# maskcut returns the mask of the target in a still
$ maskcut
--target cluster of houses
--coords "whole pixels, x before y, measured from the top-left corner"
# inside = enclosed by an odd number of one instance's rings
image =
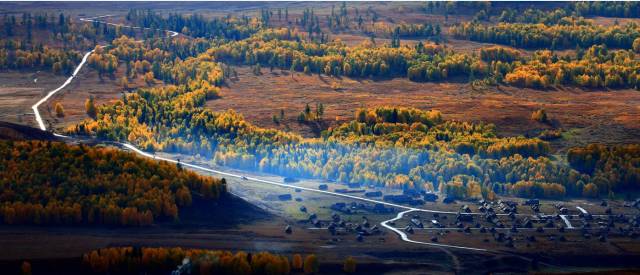
[[[340,212],[346,214],[353,214],[359,211],[359,210],[371,212],[380,214],[384,214],[393,213],[394,209],[390,207],[386,207],[382,204],[378,203],[372,205],[370,204],[366,204],[353,202],[349,203],[339,202],[331,205],[330,207],[333,211]]]
[[[508,247],[513,247],[516,239],[515,234],[524,229],[530,229],[530,232],[544,233],[548,230],[553,230],[544,235],[550,240],[567,241],[566,237],[562,234],[568,229],[578,229],[584,238],[590,238],[595,235],[598,240],[605,242],[610,232],[617,229],[617,233],[631,237],[638,237],[640,233],[640,215],[632,216],[619,214],[613,215],[613,211],[605,200],[600,203],[606,215],[593,215],[583,208],[577,205],[578,215],[569,215],[569,209],[562,203],[553,204],[557,212],[550,215],[541,213],[541,205],[539,199],[529,199],[522,202],[522,206],[529,208],[533,211],[532,215],[523,216],[518,214],[518,202],[509,200],[487,201],[481,199],[476,202],[478,213],[473,213],[472,209],[466,204],[461,206],[459,212],[447,224],[458,231],[471,234],[473,228],[481,233],[490,233],[497,242],[503,243]],[[357,234],[357,241],[363,241],[364,237],[380,233],[380,229],[375,225],[371,225],[366,217],[362,216],[362,223],[345,222],[338,213],[349,215],[357,214],[360,210],[383,214],[395,212],[393,208],[388,208],[381,204],[345,203],[338,202],[329,207],[334,211],[330,220],[324,222],[319,220],[315,214],[309,214],[309,222],[320,228],[325,225],[330,235],[338,235],[342,232]],[[394,194],[384,195],[382,191],[368,191],[363,189],[350,189],[345,188],[334,190],[339,193],[363,193],[364,197],[371,198],[381,198],[385,201],[399,204],[412,205],[421,205],[427,202],[438,202],[438,195],[433,193],[408,189],[401,194]],[[442,223],[448,216],[435,213],[431,219],[422,220],[420,216],[414,214],[410,219],[409,223],[404,228],[405,232],[414,233],[414,229],[427,227],[449,229]],[[529,244],[536,241],[536,234],[526,234],[523,239]],[[640,198],[632,202],[624,203],[625,207],[640,207]],[[454,203],[456,199],[447,197],[443,199],[443,203]],[[328,185],[321,184],[317,187],[321,190],[328,190]],[[279,200],[290,200],[291,198],[280,195]],[[438,242],[438,237],[432,237],[431,242]],[[291,233],[291,228],[287,227],[284,232]],[[303,212],[307,211],[304,206],[299,209]],[[348,186],[352,188],[359,186]]]
[[[550,216],[539,212],[540,204],[538,200],[533,199],[522,202],[533,209],[535,214],[524,217],[518,215],[518,202],[503,200],[492,202],[481,200],[477,202],[479,214],[472,211],[469,205],[462,205],[455,219],[448,224],[457,231],[471,234],[473,228],[482,233],[490,233],[496,242],[502,243],[508,247],[512,247],[517,239],[516,234],[523,228],[533,229],[527,232],[545,233],[547,229],[553,229],[544,235],[551,241],[567,241],[566,236],[562,233],[566,232],[565,220],[561,216],[567,216],[568,210],[560,203],[554,205],[559,212]],[[595,216],[580,207],[576,207],[581,213],[569,217],[579,219],[583,223],[578,227],[584,238],[590,238],[595,235],[599,241],[606,242],[610,229],[615,228],[615,223],[627,224],[618,228],[621,234],[625,234],[631,237],[637,237],[640,224],[640,216],[610,215],[598,215],[597,229],[592,223]],[[447,216],[434,213],[428,224],[433,228],[442,228],[447,230],[437,232],[439,236],[445,234],[449,229],[442,224],[442,220],[446,220]],[[404,229],[405,232],[413,234],[416,228],[424,228],[425,224],[418,215],[413,215]],[[536,241],[536,234],[525,234],[523,240],[527,241],[527,246]],[[612,213],[606,202],[602,202],[602,206],[607,207],[605,212]],[[430,241],[437,242],[439,237],[433,236]],[[488,222],[489,226],[482,226]],[[509,221],[510,227],[505,224]],[[490,240],[485,238],[486,243]]]
[[[400,204],[417,205],[421,205],[427,202],[436,202],[438,199],[438,195],[434,193],[422,191],[418,191],[413,189],[405,189],[402,194],[388,195],[383,195],[383,200],[391,202]],[[380,197],[382,193],[378,191],[379,192],[370,192],[372,197],[373,195]]]
[[[308,216],[308,221],[316,227],[321,228],[326,225],[326,230],[333,236],[337,235],[350,234],[356,234],[356,241],[364,241],[365,236],[377,235],[382,233],[382,232],[377,225],[372,225],[366,216],[362,216],[362,221],[359,223],[355,222],[346,221],[342,218],[340,214],[334,212],[331,215],[330,219],[326,221],[322,221],[318,219],[317,215],[313,213]]]
[[[629,202],[626,202],[622,205],[625,207],[632,207],[639,208],[640,210],[640,198],[638,198],[633,201]]]

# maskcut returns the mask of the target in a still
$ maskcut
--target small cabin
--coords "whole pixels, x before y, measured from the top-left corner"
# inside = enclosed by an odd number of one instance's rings
[[[419,219],[413,218],[411,219],[411,223],[415,225],[416,227],[423,228],[423,224],[422,223]]]
[[[539,205],[540,203],[538,199],[530,199],[528,200],[527,200],[523,203],[526,205]]]
[[[455,198],[451,197],[447,197],[443,199],[443,203],[448,204],[455,203],[456,199],[455,201]]]
[[[423,196],[425,201],[432,202],[433,202],[437,201],[438,197],[436,194],[432,193],[425,193]]]
[[[380,191],[374,191],[370,192],[366,192],[364,195],[367,197],[380,197],[382,196],[382,192]]]
[[[292,195],[290,194],[280,194],[282,195],[278,195],[278,199],[282,201],[287,201],[292,200]]]

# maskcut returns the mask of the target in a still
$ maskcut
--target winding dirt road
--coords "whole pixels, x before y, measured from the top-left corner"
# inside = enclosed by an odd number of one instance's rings
[[[272,181],[261,179],[240,174],[230,173],[188,163],[180,162],[182,165],[194,169],[236,178],[258,182],[288,188],[297,189],[334,196],[347,198],[366,202],[380,204],[405,210],[401,212],[394,218],[380,223],[380,225],[398,234],[402,240],[409,243],[432,246],[443,249],[443,251],[452,257],[456,270],[459,270],[460,264],[455,255],[447,249],[458,249],[476,251],[488,251],[486,249],[416,241],[410,239],[405,232],[389,225],[389,223],[402,218],[406,214],[412,212],[421,212],[445,214],[457,214],[457,212],[441,211],[417,208],[383,201],[328,191],[298,186]],[[46,131],[47,129],[38,110],[39,106],[44,103],[55,94],[61,91],[72,82],[75,77],[86,63],[89,56],[95,51],[92,50],[85,53],[82,60],[78,65],[71,76],[60,86],[50,92],[31,107],[35,114],[35,118],[41,130]],[[156,156],[143,151],[131,144],[126,143],[114,142],[142,156],[150,158],[174,163],[178,163],[179,161],[173,159]],[[91,18],[80,18],[81,21],[102,23],[115,26],[126,27],[137,29],[148,29],[150,28],[137,27],[111,23],[96,20],[96,19],[108,17],[113,15],[105,15]],[[178,36],[177,32],[168,30],[164,30],[171,37]],[[69,139],[80,140],[76,138],[54,133],[56,136]],[[481,213],[472,213],[476,215]]]

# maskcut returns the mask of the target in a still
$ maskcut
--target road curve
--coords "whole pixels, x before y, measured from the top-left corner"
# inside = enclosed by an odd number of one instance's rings
[[[409,239],[407,234],[403,231],[399,229],[389,225],[389,223],[401,219],[405,214],[416,211],[418,210],[407,210],[402,212],[399,212],[395,218],[385,221],[381,222],[382,226],[394,232],[400,236],[402,240],[407,242],[419,244],[429,245],[439,247],[450,248],[470,250],[479,251],[488,251],[485,249],[468,247],[442,244],[426,242],[422,242]]]
[[[85,53],[81,61],[76,68],[72,74],[62,85],[55,89],[51,91],[44,97],[32,106],[35,116],[36,121],[38,125],[41,130],[46,131],[47,129],[41,116],[38,110],[38,107],[45,102],[52,96],[60,91],[70,84],[74,78],[85,64],[87,62],[88,58],[95,50],[95,48]],[[109,17],[114,15],[105,15],[101,16],[87,18],[80,18],[79,21],[92,22],[96,22],[115,26],[126,27],[136,29],[151,29],[149,28],[138,27],[132,26],[128,26],[120,24],[116,24],[102,21],[95,20],[95,19]],[[174,31],[168,30],[162,30],[169,33],[169,37],[174,37],[178,35],[178,33]]]
[[[115,15],[101,15],[103,16],[99,16],[88,18],[80,18],[80,21],[91,22],[95,22],[104,24],[118,27],[122,27],[134,29],[136,29],[159,30],[145,27],[132,26],[108,22],[96,20],[96,19],[114,16]],[[161,30],[169,33],[169,37],[174,37],[178,35],[179,35],[179,33],[171,30]]]
[[[56,93],[63,89],[72,82],[73,79],[77,74],[88,59],[88,57],[95,51],[93,50],[86,52],[85,54],[73,73],[62,85],[55,89],[51,91],[44,97],[32,106],[35,116],[36,122],[37,120],[38,125],[41,130],[46,131],[46,127],[38,110],[38,107]]]
[[[451,245],[416,241],[409,239],[406,233],[388,224],[390,222],[401,219],[406,213],[415,212],[427,212],[442,213],[438,211],[420,209],[371,199],[323,190],[293,185],[272,181],[252,177],[248,177],[240,175],[217,170],[192,164],[180,162],[181,165],[204,171],[241,179],[254,181],[282,187],[298,189],[313,192],[359,200],[372,203],[376,203],[398,208],[405,209],[405,211],[401,212],[394,218],[380,223],[380,225],[398,234],[402,240],[411,243],[434,246],[439,247],[470,250],[479,251],[488,251],[485,249]],[[128,143],[119,143],[123,146],[145,157],[161,160],[173,163],[179,163],[176,160],[153,155],[143,151]]]
[[[181,163],[181,165],[195,169],[227,176],[254,181],[287,188],[291,188],[341,197],[379,204],[406,210],[401,212],[393,219],[381,222],[382,226],[394,232],[400,236],[403,241],[416,244],[427,245],[442,248],[449,248],[478,251],[487,251],[486,249],[442,244],[416,241],[409,239],[406,233],[393,227],[388,225],[388,223],[402,218],[404,214],[415,211],[432,213],[449,214],[457,214],[457,212],[431,210],[416,208],[398,204],[345,194],[293,185],[235,174],[187,163]],[[70,84],[81,68],[85,65],[88,58],[95,50],[92,50],[87,52],[70,77],[59,87],[51,91],[44,97],[31,107],[35,114],[35,118],[41,130],[46,131],[47,129],[39,112],[38,107],[52,96],[60,91]],[[162,157],[147,153],[128,143],[114,142],[140,155],[150,158],[178,164],[177,160]],[[113,15],[105,15],[91,18],[80,18],[81,21],[102,23],[110,25],[140,29],[148,29],[150,28],[137,27],[111,23],[95,20]],[[176,31],[164,30],[170,34],[170,38],[178,35]],[[55,133],[55,136],[66,138],[73,138],[71,137]],[[451,252],[445,251],[449,254]]]

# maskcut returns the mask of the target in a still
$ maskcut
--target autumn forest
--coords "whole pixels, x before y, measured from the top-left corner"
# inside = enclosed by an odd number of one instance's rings
[[[418,273],[440,271],[464,274],[500,271],[546,271],[578,258],[543,259],[528,252],[552,250],[576,254],[586,249],[619,256],[620,251],[634,251],[633,243],[609,246],[609,235],[637,238],[640,177],[640,2],[426,2],[332,2],[156,3],[152,2],[102,3],[82,8],[74,3],[9,3],[0,16],[0,245],[11,245],[21,229],[70,231],[55,238],[45,235],[59,251],[75,252],[73,273],[126,274],[284,274],[355,273],[357,253],[365,273],[414,270]],[[17,259],[56,257],[46,252],[0,258],[0,267],[18,268]],[[495,253],[481,269],[471,265],[475,252]],[[398,251],[406,252],[410,261],[390,264]],[[32,274],[32,263],[20,260],[20,273]],[[407,243],[426,245],[428,249],[405,250]],[[592,239],[601,242],[583,247],[579,241]],[[518,251],[519,258],[501,253],[506,249]],[[491,236],[477,240],[468,236],[487,233]],[[494,260],[504,255],[514,262]],[[36,260],[34,267],[48,266]]]

